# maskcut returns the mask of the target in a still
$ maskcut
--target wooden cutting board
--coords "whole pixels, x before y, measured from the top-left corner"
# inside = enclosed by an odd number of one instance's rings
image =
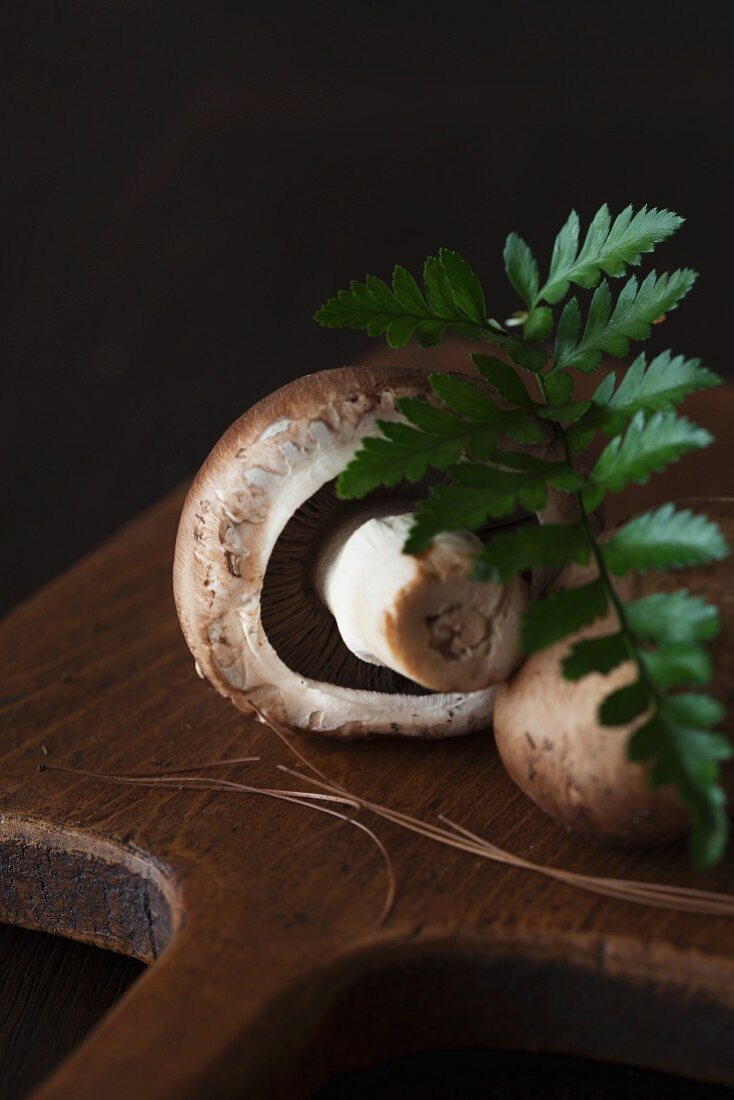
[[[170,568],[181,494],[173,494],[10,615],[0,627],[2,698],[0,721],[0,919],[87,941],[155,963],[36,1095],[57,1098],[304,1097],[339,1069],[434,1046],[473,1045],[570,1052],[734,1085],[734,924],[723,919],[670,913],[600,898],[530,872],[499,866],[370,819],[389,850],[398,879],[397,903],[386,925],[375,927],[386,887],[380,854],[360,830],[302,807],[247,794],[130,788],[49,770],[37,772],[39,762],[108,771],[140,771],[257,754],[261,761],[222,774],[248,782],[292,788],[297,782],[274,768],[294,761],[272,732],[239,714],[196,677],[172,607]],[[434,823],[442,812],[522,857],[588,873],[660,881],[734,892],[734,854],[705,878],[691,874],[682,845],[637,852],[599,849],[568,835],[519,793],[503,770],[488,734],[441,743],[340,743],[300,738],[299,744],[322,770],[356,792]],[[661,497],[731,493],[733,445],[725,441],[616,503],[618,514]],[[722,389],[689,402],[688,413],[726,438],[734,418],[734,389]]]

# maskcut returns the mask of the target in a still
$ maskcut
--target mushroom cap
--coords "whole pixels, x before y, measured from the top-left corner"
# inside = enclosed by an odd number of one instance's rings
[[[610,633],[615,629],[615,619],[610,613],[574,635],[531,656],[510,681],[497,688],[494,715],[494,731],[498,750],[507,770],[518,785],[540,808],[575,832],[606,843],[628,845],[664,842],[686,834],[688,827],[688,812],[678,801],[671,787],[652,789],[648,783],[647,766],[630,762],[625,755],[629,736],[644,720],[644,716],[623,727],[601,727],[596,712],[604,696],[631,681],[636,673],[631,661],[619,666],[607,675],[591,674],[574,683],[563,678],[560,663],[575,641]],[[691,594],[704,596],[719,607],[723,630],[711,647],[715,673],[710,691],[726,705],[734,691],[734,564],[731,557],[712,565],[665,573],[628,574],[614,583],[624,602],[656,592],[686,588]],[[734,537],[734,499],[693,499],[676,502],[717,520],[730,543]],[[571,565],[557,579],[554,589],[573,588],[593,578],[596,568]],[[731,765],[723,769],[724,786],[734,794]],[[729,715],[725,733],[732,739]]]
[[[182,628],[200,674],[240,709],[298,730],[316,731],[342,737],[360,737],[385,734],[436,737],[463,734],[486,726],[491,715],[492,689],[470,693],[432,694],[406,682],[406,692],[365,690],[321,679],[289,666],[273,645],[262,616],[262,597],[271,554],[292,517],[326,490],[352,457],[365,436],[378,434],[376,421],[397,419],[396,399],[403,396],[431,394],[426,372],[408,368],[346,367],[301,377],[260,401],[233,424],[215,446],[190,487],[180,519],[174,563],[174,593]],[[546,508],[548,518],[557,519],[560,498],[554,496]],[[318,650],[322,640],[314,635],[312,648]]]

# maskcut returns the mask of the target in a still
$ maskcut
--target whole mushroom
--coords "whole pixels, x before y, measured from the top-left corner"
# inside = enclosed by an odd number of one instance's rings
[[[373,494],[358,505],[337,500],[333,483],[367,435],[378,433],[376,421],[400,418],[395,403],[400,396],[431,396],[426,373],[414,369],[349,367],[302,377],[265,398],[236,421],[213,449],[190,488],[180,520],[174,566],[174,590],[182,628],[200,674],[242,710],[293,728],[352,738],[382,734],[436,737],[466,733],[489,724],[493,685],[507,677],[520,661],[519,621],[528,599],[528,579],[520,577],[503,586],[473,582],[469,573],[478,538],[464,531],[442,535],[420,556],[404,555],[402,548],[419,487],[407,486]],[[538,517],[541,522],[562,520],[567,499],[555,493]],[[533,449],[550,456],[554,443],[549,432],[547,443]]]
[[[573,682],[563,678],[560,663],[575,641],[613,632],[615,621],[611,613],[569,638],[531,656],[509,682],[497,689],[494,716],[495,740],[504,765],[519,787],[544,811],[575,832],[604,843],[627,845],[661,843],[686,834],[689,816],[670,787],[654,789],[648,784],[647,767],[628,761],[625,749],[630,735],[644,720],[644,715],[625,727],[604,727],[598,722],[597,710],[604,696],[633,679],[636,670],[629,661],[605,675],[592,674]],[[734,563],[730,557],[716,564],[668,573],[629,574],[615,583],[622,600],[629,601],[655,592],[686,588],[692,595],[701,595],[718,606],[723,629],[711,647],[715,673],[710,691],[726,706],[734,696]],[[704,513],[717,522],[730,544],[734,538],[734,499],[691,499],[675,503]],[[556,581],[555,588],[571,588],[586,582],[596,573],[593,567],[570,566]],[[723,772],[724,787],[734,794],[730,765]]]

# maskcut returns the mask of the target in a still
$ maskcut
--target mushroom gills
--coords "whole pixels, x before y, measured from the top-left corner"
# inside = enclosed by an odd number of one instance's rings
[[[443,693],[480,691],[507,678],[520,661],[519,623],[528,601],[527,578],[516,577],[503,586],[472,580],[473,559],[482,540],[464,531],[438,535],[427,550],[416,556],[402,552],[411,523],[414,498],[401,494],[372,498],[356,507],[338,503],[331,486],[325,486],[304,505],[284,529],[270,563],[263,591],[263,625],[280,654],[286,646],[290,665],[305,675],[317,665],[320,677],[348,686],[361,686],[380,691],[419,694],[426,690]],[[512,521],[526,522],[524,515]]]

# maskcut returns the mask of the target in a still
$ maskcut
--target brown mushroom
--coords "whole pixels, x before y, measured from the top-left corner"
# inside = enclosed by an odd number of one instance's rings
[[[474,582],[469,575],[477,538],[464,532],[441,536],[417,558],[401,552],[418,486],[374,493],[358,506],[337,500],[332,484],[367,435],[377,433],[376,420],[397,419],[396,399],[405,395],[429,395],[428,379],[422,371],[394,368],[345,368],[303,377],[264,399],[236,422],[214,448],[191,487],[182,514],[176,547],[174,586],[181,624],[200,673],[243,711],[256,710],[294,728],[348,736],[403,734],[433,737],[464,733],[488,724],[493,684],[508,675],[519,661],[518,622],[527,599],[527,581],[520,577],[504,587]],[[559,518],[563,498],[552,496],[540,520]],[[550,454],[551,434],[539,452]]]
[[[606,675],[592,674],[572,683],[562,677],[560,662],[576,640],[612,632],[615,623],[612,614],[566,640],[531,656],[509,682],[497,690],[493,727],[499,753],[511,777],[540,808],[571,829],[596,840],[613,844],[641,844],[662,842],[683,835],[688,829],[688,816],[670,787],[653,790],[648,783],[647,768],[626,760],[626,746],[630,733],[644,721],[644,717],[625,727],[601,727],[597,717],[598,705],[608,693],[634,679],[634,668],[629,661]],[[670,591],[684,587],[692,594],[704,596],[719,607],[723,629],[711,648],[715,671],[711,692],[727,705],[734,691],[734,563],[731,557],[713,565],[668,573],[631,574],[616,582],[621,599],[628,601],[656,591]],[[716,519],[730,543],[734,542],[734,500],[693,499],[677,503]],[[558,578],[555,588],[570,588],[586,582],[596,573],[592,567],[571,566]],[[724,784],[734,793],[730,768],[724,770]]]

